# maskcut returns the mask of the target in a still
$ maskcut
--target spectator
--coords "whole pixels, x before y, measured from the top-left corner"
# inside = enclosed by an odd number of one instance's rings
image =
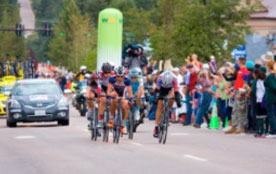
[[[198,89],[202,95],[202,99],[200,103],[200,107],[197,113],[196,114],[196,120],[194,126],[196,128],[200,128],[200,126],[203,122],[203,116],[205,116],[207,123],[208,124],[209,124],[208,113],[207,113],[212,100],[212,92],[211,90],[212,82],[210,78],[210,74],[209,74],[208,70],[204,69],[200,74],[199,76],[198,83],[200,86]]]
[[[187,86],[186,102],[187,104],[187,113],[186,118],[183,124],[184,126],[192,124],[191,123],[191,119],[192,113],[193,111],[191,102],[192,102],[195,90],[195,86],[197,82],[197,74],[195,69],[193,65],[191,64],[190,63],[187,67],[190,73],[189,80],[189,84]]]
[[[218,90],[220,90],[220,95],[218,97],[218,101],[219,115],[222,121],[222,127],[225,128],[226,120],[227,118],[229,122],[229,120],[230,118],[228,117],[226,109],[227,109],[227,102],[229,98],[229,96],[226,91],[228,88],[227,82],[222,75],[225,69],[223,68],[221,68],[220,70],[219,68],[217,80],[218,86]]]
[[[269,60],[271,61],[267,61],[266,64],[269,74],[265,80],[264,82],[266,94],[265,95],[265,100],[267,112],[268,120],[269,118],[270,131],[270,135],[265,136],[268,138],[276,138],[276,112],[275,114],[276,106],[276,79],[275,75],[276,69],[275,65],[274,60]]]
[[[253,109],[256,111],[257,129],[257,134],[254,136],[257,137],[264,137],[265,132],[264,127],[266,116],[267,118],[266,110],[264,102],[265,90],[264,81],[266,77],[266,70],[256,69],[254,71],[254,76],[255,80],[253,80],[252,84],[251,97],[255,99],[256,107]]]
[[[245,126],[247,123],[247,118],[246,120],[247,112],[247,101],[246,96],[247,88],[244,80],[248,75],[249,73],[247,69],[246,68],[246,60],[244,57],[240,57],[237,62],[238,67],[237,65],[236,69],[240,69],[237,71],[236,80],[234,86],[235,93],[234,100],[234,105],[232,115],[232,128],[224,133],[227,133],[225,134],[234,133],[238,134],[246,132],[245,131]]]

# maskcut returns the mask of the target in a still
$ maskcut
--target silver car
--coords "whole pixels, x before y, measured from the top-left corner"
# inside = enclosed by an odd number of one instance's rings
[[[29,79],[27,80],[23,80],[17,81],[10,95],[7,105],[7,127],[16,127],[18,122],[40,122],[57,121],[61,125],[69,125],[69,104],[67,100],[64,96],[59,86],[54,79]]]

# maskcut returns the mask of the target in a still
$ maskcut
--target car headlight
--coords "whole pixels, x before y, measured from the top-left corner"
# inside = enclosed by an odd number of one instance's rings
[[[10,101],[10,107],[13,108],[21,108],[21,106],[19,102],[17,100],[13,99],[11,100]]]
[[[68,100],[66,98],[62,98],[58,103],[58,107],[64,107],[69,105]]]

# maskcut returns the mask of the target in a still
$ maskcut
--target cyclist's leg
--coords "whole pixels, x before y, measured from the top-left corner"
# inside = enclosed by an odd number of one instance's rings
[[[110,107],[111,117],[113,118],[115,115],[115,113],[117,101],[116,97],[118,97],[118,95],[115,91],[111,93],[111,96],[116,98],[114,99],[112,99]]]
[[[156,115],[156,119],[155,122],[156,126],[159,126],[161,116],[162,112],[163,104],[163,100],[159,99],[157,105]]]
[[[138,97],[137,102],[137,106],[139,106],[140,107],[142,102],[141,101],[142,93],[142,89],[139,89],[138,93],[137,91],[137,99]]]
[[[120,102],[122,102],[122,106],[123,120],[126,121],[128,120],[128,115],[129,107],[128,100],[125,100],[125,99]]]
[[[95,94],[91,91],[90,90],[87,94],[87,98],[90,99],[94,99],[95,98]],[[92,100],[88,100],[88,106],[90,110],[91,108],[91,111],[94,107],[94,101]]]
[[[99,106],[99,114],[100,118],[103,118],[104,112],[105,107],[106,97],[100,97],[99,101],[100,99]],[[103,96],[105,96],[105,93],[102,93]]]
[[[170,99],[169,101],[169,106],[170,110],[171,110],[175,101],[175,99]],[[174,96],[174,93],[172,89],[169,94],[169,96],[170,98],[174,98],[175,94]]]

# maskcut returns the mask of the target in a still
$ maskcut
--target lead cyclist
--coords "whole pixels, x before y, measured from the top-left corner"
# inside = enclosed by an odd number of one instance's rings
[[[171,72],[170,71],[166,71],[160,75],[157,81],[157,83],[155,91],[155,99],[157,103],[156,117],[155,124],[156,124],[155,127],[153,136],[156,138],[158,138],[159,134],[158,125],[159,127],[160,120],[162,113],[163,103],[163,99],[169,95],[170,98],[173,98],[169,100],[169,107],[171,111],[174,101],[176,101],[178,109],[180,107],[181,107],[181,100],[180,94],[178,90],[178,85],[176,76]]]

